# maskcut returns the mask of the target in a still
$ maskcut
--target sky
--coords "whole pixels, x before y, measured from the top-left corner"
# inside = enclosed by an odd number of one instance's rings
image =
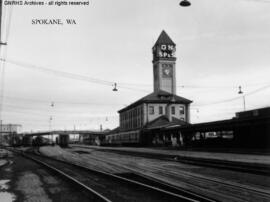
[[[2,105],[0,112],[3,123],[22,124],[22,131],[39,131],[53,129],[80,129],[99,130],[101,123],[104,129],[117,127],[119,123],[117,111],[121,109],[153,91],[152,47],[162,30],[166,31],[176,45],[176,72],[177,94],[193,101],[191,105],[191,122],[195,123],[233,118],[236,112],[244,110],[243,95],[245,95],[246,110],[270,106],[270,0],[190,0],[192,6],[183,8],[179,6],[179,0],[138,0],[134,1],[120,0],[90,0],[89,6],[3,6],[3,15],[1,35],[1,41],[9,44],[1,47],[1,58],[5,58],[6,62],[1,63],[1,80],[0,84]],[[32,19],[75,19],[77,25],[31,25]],[[114,83],[117,83],[118,92],[112,91]],[[244,94],[238,94],[240,85]]]

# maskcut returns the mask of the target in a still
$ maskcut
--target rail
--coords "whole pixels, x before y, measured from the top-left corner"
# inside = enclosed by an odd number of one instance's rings
[[[133,196],[137,194],[138,190],[140,190],[139,196],[142,200],[146,197],[148,197],[149,201],[157,201],[155,200],[164,201],[162,200],[170,201],[174,201],[197,202],[201,201],[206,202],[210,202],[217,201],[206,197],[201,197],[201,199],[199,195],[193,195],[189,194],[189,196],[184,195],[174,192],[166,186],[154,182],[155,186],[151,186],[148,178],[148,184],[141,181],[138,181],[126,178],[122,176],[116,175],[102,171],[94,170],[84,166],[68,162],[61,160],[34,154],[27,153],[12,149],[12,151],[19,153],[25,157],[30,159],[42,165],[64,177],[86,190],[92,193],[98,201],[118,201],[121,197],[117,196],[117,197],[111,195],[106,192],[100,193],[100,189],[91,188],[88,181],[75,177],[81,172],[86,171],[89,176],[91,175],[93,179],[100,178],[100,182],[101,180],[106,179],[108,183],[114,184],[114,186],[110,186],[110,189],[115,189],[109,191],[115,193],[120,189],[129,189],[128,193]],[[71,173],[76,173],[76,175],[71,176]],[[84,172],[82,175],[87,178]],[[123,197],[121,200],[124,201]],[[140,200],[138,197],[138,201]]]

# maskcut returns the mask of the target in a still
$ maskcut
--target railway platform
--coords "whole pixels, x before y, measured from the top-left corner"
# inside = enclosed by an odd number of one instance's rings
[[[75,146],[83,148],[87,148],[91,149],[121,153],[153,157],[154,158],[165,158],[177,160],[206,161],[212,161],[237,165],[244,167],[246,166],[267,169],[268,167],[270,172],[270,154],[244,154],[236,153],[214,152],[198,151],[176,150],[160,148],[154,148],[132,147],[103,147],[99,146],[83,145],[74,144],[70,146]]]

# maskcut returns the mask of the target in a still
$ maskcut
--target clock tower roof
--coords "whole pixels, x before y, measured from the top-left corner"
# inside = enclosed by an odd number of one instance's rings
[[[163,44],[169,45],[167,44],[171,45],[175,45],[175,44],[165,31],[163,30],[159,36],[154,46],[160,45]]]

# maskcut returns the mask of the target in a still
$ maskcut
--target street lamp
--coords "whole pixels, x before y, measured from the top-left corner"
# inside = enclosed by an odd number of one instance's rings
[[[50,120],[50,131],[49,131],[51,135],[51,138],[53,144],[53,139],[52,126],[53,116],[51,113]],[[51,102],[51,105],[50,105],[53,110],[54,104],[55,106],[54,102]]]
[[[187,7],[191,5],[191,3],[187,0],[183,0],[178,4],[183,7]]]
[[[117,87],[117,83],[114,83],[114,87],[112,91],[118,91]]]
[[[243,102],[244,112],[246,109],[245,98],[244,91],[243,93],[242,89],[240,85],[239,88],[238,94],[243,94]]]

